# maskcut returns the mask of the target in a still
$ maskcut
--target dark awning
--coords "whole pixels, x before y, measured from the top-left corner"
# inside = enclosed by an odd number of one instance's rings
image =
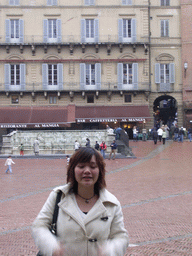
[[[0,128],[13,128],[17,129],[22,128],[51,128],[67,126],[76,121],[77,123],[88,122],[142,122],[150,118],[149,110],[149,106],[83,106],[67,105],[69,106],[57,107],[6,107],[0,108]]]
[[[0,128],[50,128],[65,126],[68,126],[69,123],[75,122],[75,105],[70,105],[66,107],[8,107],[0,108]]]
[[[86,122],[116,122],[114,121],[123,122],[142,122],[150,118],[149,107],[147,106],[77,106],[76,109],[76,119],[77,123]]]

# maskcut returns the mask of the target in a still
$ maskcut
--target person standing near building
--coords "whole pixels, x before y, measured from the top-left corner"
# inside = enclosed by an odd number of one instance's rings
[[[76,139],[74,146],[76,152],[80,147],[80,145],[78,141]]]
[[[182,142],[183,142],[184,136],[184,131],[182,126],[179,131],[179,141]]]
[[[5,164],[6,167],[7,165],[7,168],[5,172],[6,173],[8,173],[8,170],[12,175],[12,170],[11,165],[14,164],[15,164],[12,159],[11,156],[9,156],[6,161]]]
[[[162,127],[161,127],[157,130],[159,141],[161,142],[163,131]]]
[[[147,130],[148,129],[144,128],[142,130],[142,140],[145,141],[146,141],[147,137],[146,139],[147,135]]]
[[[107,147],[104,141],[102,141],[101,145],[100,143],[100,148],[101,154],[105,160],[105,152],[107,148]]]
[[[188,138],[191,143],[192,140],[191,136],[192,132],[192,129],[190,127],[188,130]]]
[[[162,137],[163,143],[164,145],[167,137],[167,134],[165,128],[163,128]]]
[[[33,145],[34,147],[34,151],[35,155],[38,155],[39,153],[39,142],[38,138],[36,139],[35,140]]]
[[[174,129],[174,141],[177,141],[178,139],[179,133],[179,129],[177,125],[176,125]]]
[[[153,130],[153,138],[154,144],[157,144],[158,135],[156,127],[154,127]]]
[[[95,145],[95,149],[98,150],[99,150],[100,147],[98,141],[96,141]]]
[[[69,155],[66,155],[67,165],[69,165],[70,159]]]
[[[166,139],[169,139],[169,134],[170,128],[166,125],[165,124],[166,137]]]
[[[90,142],[89,138],[86,138],[86,145],[84,146],[89,147],[90,147]]]
[[[111,159],[115,160],[115,156],[117,147],[117,145],[114,139],[110,146],[111,147],[111,151],[109,155],[109,159],[110,161],[111,157],[113,153],[113,158]]]
[[[21,142],[20,149],[20,155],[22,155],[23,157],[24,153],[24,146]]]
[[[133,129],[133,139],[136,143],[138,140],[138,131],[136,126],[134,126]]]

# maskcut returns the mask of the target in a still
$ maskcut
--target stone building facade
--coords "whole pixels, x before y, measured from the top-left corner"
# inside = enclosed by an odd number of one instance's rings
[[[70,105],[79,106],[87,106],[87,114],[83,120],[83,115],[75,116],[74,123],[78,123],[77,118],[81,124],[81,128],[91,128],[91,120],[95,120],[94,127],[98,127],[95,123],[100,122],[104,125],[109,124],[113,126],[117,122],[130,131],[134,125],[150,128],[160,119],[167,123],[177,118],[179,125],[183,125],[182,98],[181,51],[180,6],[180,0],[110,0],[80,0],[1,0],[0,7],[0,75],[0,110],[6,109],[6,117],[1,117],[0,124],[11,125],[11,121],[6,118],[10,114],[13,107],[18,109],[18,123],[33,123],[33,120],[23,120],[19,110],[26,107],[35,108],[42,107],[48,109],[65,108]],[[108,117],[102,115],[102,111],[96,116],[89,116],[89,107],[95,107],[95,113],[100,106],[105,107],[112,107]],[[126,112],[113,116],[113,109],[118,107],[126,106]],[[138,107],[136,116],[130,116],[130,107]],[[146,109],[146,113],[140,112],[141,109]]]
[[[191,19],[192,7],[192,2],[189,0],[181,0],[181,27],[182,49],[182,60],[181,67],[182,65],[183,83],[183,99],[184,121],[184,127],[188,128],[191,127],[192,123],[192,23]]]

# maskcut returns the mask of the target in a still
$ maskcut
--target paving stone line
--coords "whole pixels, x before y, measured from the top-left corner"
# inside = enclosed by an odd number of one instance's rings
[[[158,146],[155,150],[154,150],[146,157],[145,157],[138,161],[134,163],[123,167],[109,172],[105,174],[107,175],[123,171],[129,169],[130,169],[136,166],[141,164],[150,159],[151,159],[160,153],[165,149],[171,144],[172,144],[172,141],[169,141],[167,144]],[[3,199],[0,200],[0,204],[1,203],[18,199],[27,197],[33,195],[34,195],[45,192],[50,191],[54,188],[56,187],[54,186],[52,187],[51,187],[43,189],[36,191],[30,192],[26,194],[23,194],[16,196]],[[62,184],[61,184],[57,186],[64,185]]]
[[[170,141],[168,142],[164,145],[157,146],[157,148],[151,152],[145,157],[144,157],[140,160],[131,164],[115,170],[108,172],[107,175],[110,174],[111,174],[123,171],[129,169],[130,169],[141,164],[150,159],[151,159],[156,156],[163,151],[173,143],[174,142]]]
[[[147,241],[135,243],[133,246],[141,246],[153,244],[165,243],[166,242],[179,240],[187,238],[191,238],[192,237],[192,233],[187,233],[189,234],[175,236],[171,237],[164,238],[160,239],[158,239]],[[4,232],[0,232],[0,236],[1,236],[17,232],[31,229],[31,226],[27,226],[20,228],[6,231]],[[131,246],[132,248],[132,243]]]
[[[46,188],[39,190],[31,192],[28,193],[15,196],[3,199],[0,200],[0,203],[6,202],[19,199],[22,198],[23,198],[34,195],[41,193],[43,193],[49,191],[50,191],[56,187],[57,186],[53,186],[53,187]],[[58,186],[60,186],[59,184]]]
[[[162,197],[153,198],[146,200],[144,200],[130,204],[124,205],[123,204],[122,208],[127,208],[135,206],[138,206],[152,202],[160,201],[161,200],[165,200],[167,199],[176,197],[186,195],[192,194],[192,191],[187,191],[180,193],[166,196]]]
[[[141,242],[134,244],[137,246],[149,245],[150,244],[162,243],[170,241],[181,240],[181,239],[190,238],[192,237],[192,233],[188,233],[188,234],[176,236],[166,238],[153,240],[149,241]]]
[[[32,226],[26,226],[19,228],[5,231],[1,232],[0,231],[0,236],[9,234],[17,232],[26,230],[31,229]]]

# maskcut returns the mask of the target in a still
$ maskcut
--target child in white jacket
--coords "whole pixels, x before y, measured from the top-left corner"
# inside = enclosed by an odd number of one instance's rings
[[[6,169],[5,173],[8,173],[9,170],[11,174],[12,172],[11,164],[15,164],[11,158],[11,156],[9,156],[6,161],[5,164],[6,167],[7,165],[7,171]]]

